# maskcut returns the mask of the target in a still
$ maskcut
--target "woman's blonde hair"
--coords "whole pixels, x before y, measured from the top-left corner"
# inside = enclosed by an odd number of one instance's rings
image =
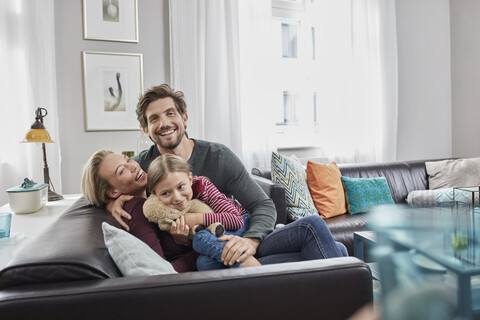
[[[108,190],[112,187],[108,181],[100,177],[99,168],[106,156],[115,152],[108,150],[100,150],[93,154],[84,166],[82,175],[81,186],[81,191],[87,200],[92,204],[96,206],[102,206],[106,204],[113,199],[107,195]]]
[[[165,154],[156,158],[149,166],[147,174],[148,180],[148,189],[151,193],[155,194],[155,187],[164,177],[168,173],[183,172],[189,174],[191,171],[188,162],[182,158],[178,156],[171,154]]]

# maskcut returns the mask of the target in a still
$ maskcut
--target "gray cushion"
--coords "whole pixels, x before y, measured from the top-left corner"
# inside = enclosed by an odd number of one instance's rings
[[[425,163],[429,181],[429,189],[433,190],[437,189],[467,186],[480,186],[480,158],[470,158],[466,159],[446,160],[429,162]]]
[[[116,264],[124,276],[138,276],[153,275],[177,273],[169,262],[159,255],[144,242],[127,232],[118,228],[112,226],[104,222],[102,225],[105,242],[109,252]]]

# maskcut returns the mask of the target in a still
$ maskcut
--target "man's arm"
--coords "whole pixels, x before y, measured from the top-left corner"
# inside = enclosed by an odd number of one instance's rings
[[[243,236],[249,238],[256,238],[262,240],[265,236],[273,231],[276,219],[276,211],[274,203],[265,193],[261,188],[251,177],[238,157],[230,151],[230,155],[226,157],[223,165],[225,174],[228,178],[226,186],[228,190],[234,197],[238,201],[243,205],[248,212],[252,214],[249,227]]]
[[[130,227],[128,225],[122,218],[122,217],[128,220],[132,219],[131,215],[126,211],[123,208],[123,207],[125,203],[133,198],[133,196],[126,195],[122,195],[114,201],[109,202],[105,207],[106,209],[115,219],[125,230],[130,231]]]
[[[248,212],[252,214],[249,227],[243,237],[229,236],[223,236],[219,241],[228,241],[222,253],[222,259],[225,264],[231,265],[236,262],[241,262],[251,255],[255,255],[259,244],[262,239],[273,230],[276,219],[276,210],[273,202],[250,176],[240,159],[231,151],[224,156],[222,163],[223,172],[227,178],[226,187],[231,194],[245,207]]]

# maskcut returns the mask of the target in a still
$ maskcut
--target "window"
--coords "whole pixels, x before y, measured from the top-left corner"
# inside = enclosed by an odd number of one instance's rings
[[[332,125],[341,113],[335,112],[335,108],[347,102],[348,98],[344,93],[349,80],[346,69],[350,66],[344,61],[349,61],[351,52],[351,36],[350,1],[344,0],[319,1],[307,0],[288,1],[272,0],[272,20],[273,40],[276,45],[274,61],[275,67],[279,72],[272,80],[277,98],[274,102],[276,106],[276,129],[277,144],[278,148],[305,147],[314,147],[322,144],[327,132],[331,132]]]

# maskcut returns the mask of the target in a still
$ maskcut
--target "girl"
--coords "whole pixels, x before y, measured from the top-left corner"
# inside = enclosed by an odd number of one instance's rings
[[[187,245],[190,243],[188,236],[190,228],[196,225],[209,225],[218,221],[228,230],[238,230],[234,232],[227,231],[227,234],[242,236],[246,229],[249,216],[244,208],[236,201],[227,197],[222,193],[205,177],[193,176],[187,162],[181,157],[171,154],[165,154],[153,160],[148,169],[148,190],[164,204],[169,207],[181,211],[187,208],[192,199],[199,199],[212,208],[215,213],[193,212],[188,212],[172,223],[170,230],[171,235],[178,243]],[[216,237],[207,230],[202,230],[197,233],[193,239],[193,248],[201,255],[197,260],[197,270],[216,269],[223,265],[221,254],[226,243],[218,241]],[[251,255],[242,264],[236,263],[230,267],[244,267],[261,264]]]

